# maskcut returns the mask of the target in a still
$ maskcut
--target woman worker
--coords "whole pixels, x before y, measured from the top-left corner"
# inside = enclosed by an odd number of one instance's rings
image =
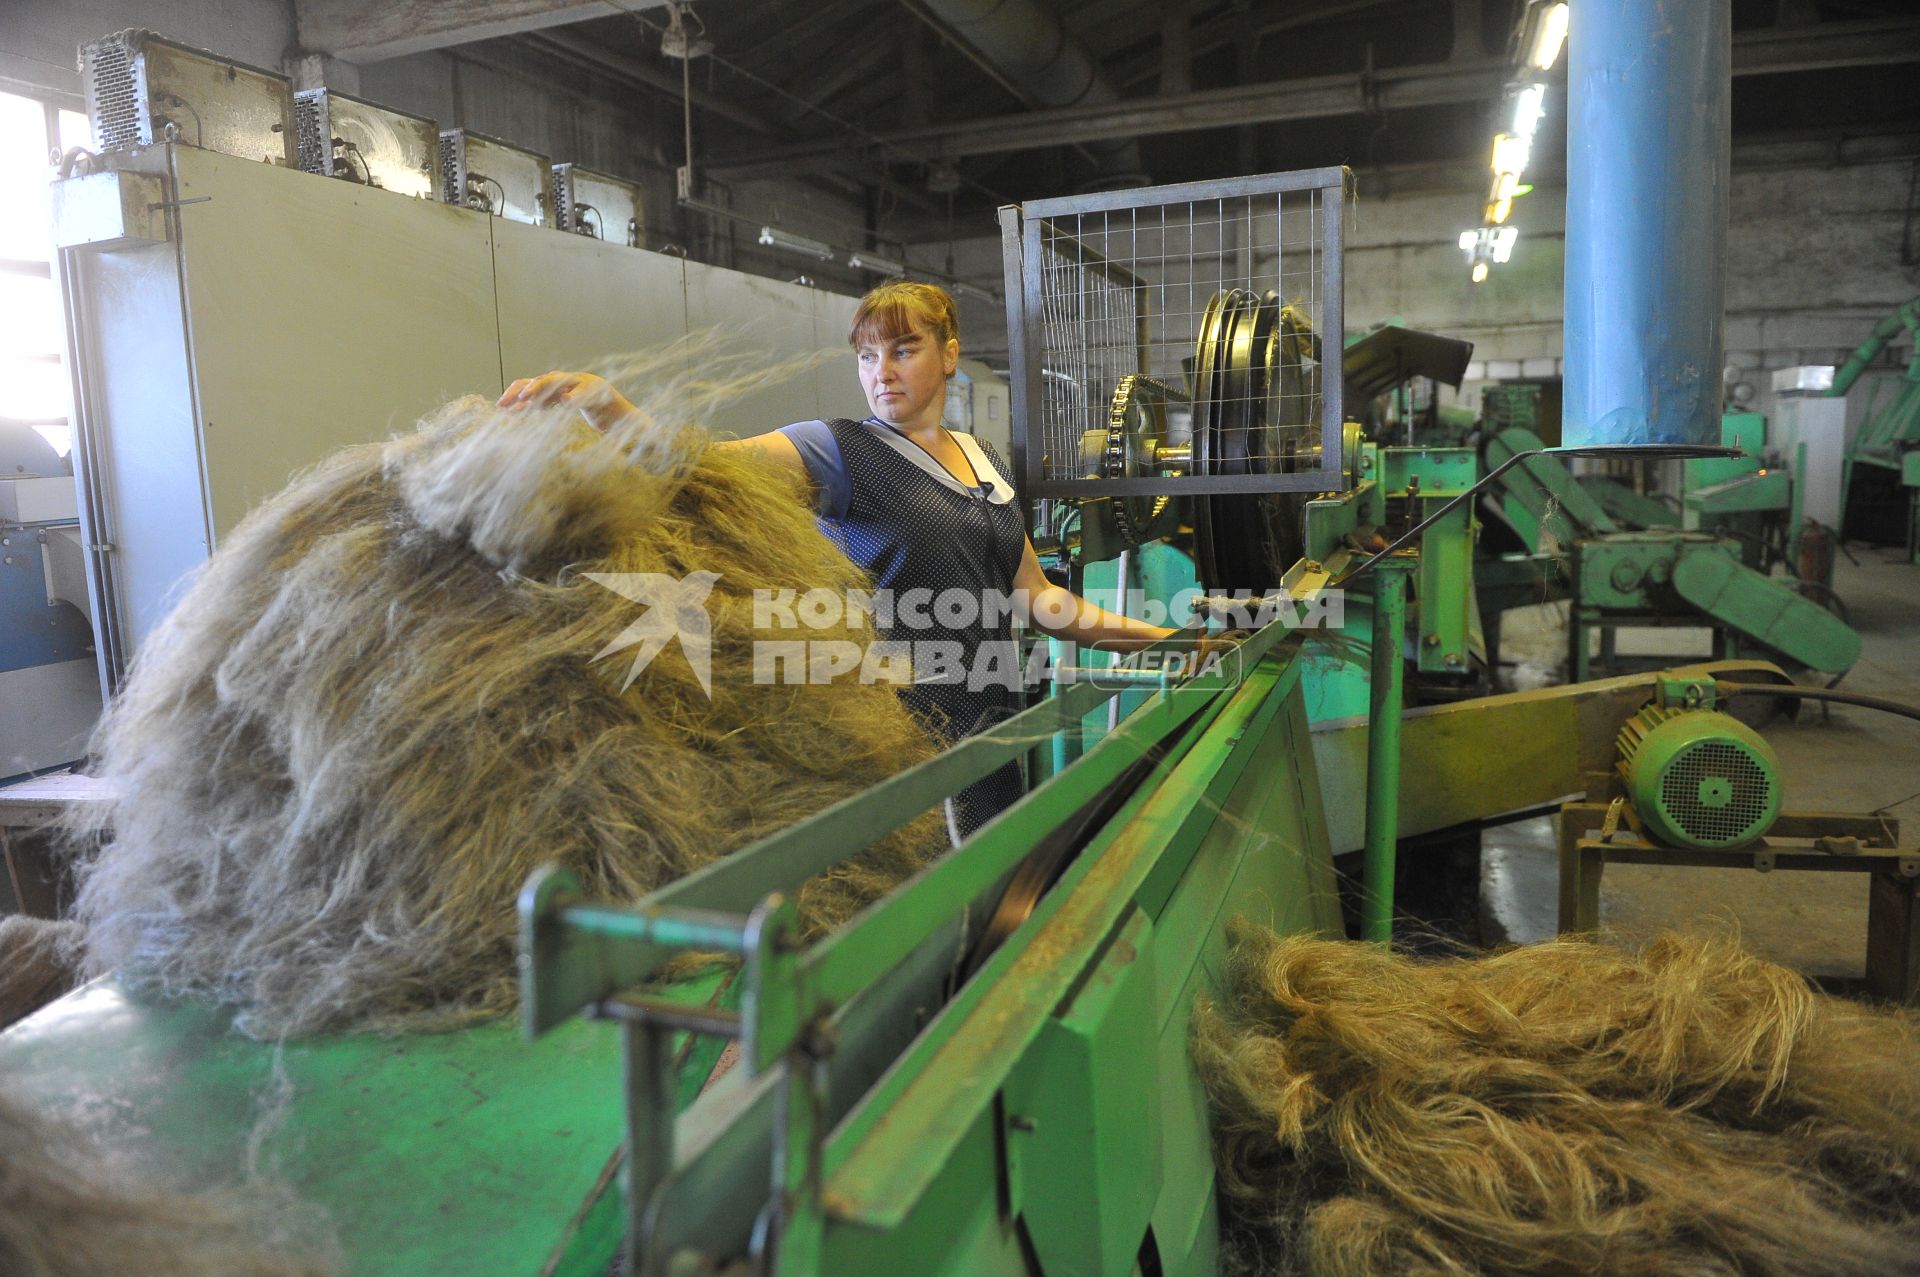
[[[1017,710],[1021,668],[1006,609],[981,606],[989,600],[1010,598],[1020,619],[1059,638],[1120,649],[1146,646],[1175,632],[1096,607],[1047,579],[1029,541],[1006,466],[989,444],[947,431],[942,422],[948,381],[956,370],[960,350],[955,304],[944,288],[896,279],[873,290],[858,304],[849,335],[870,417],[796,423],[764,435],[713,445],[754,449],[810,478],[821,528],[897,602],[910,590],[929,591],[933,599],[972,598],[974,607],[904,609],[881,638],[911,641],[917,659],[935,643],[957,644],[962,661],[929,677],[916,658],[916,683],[901,690],[906,703],[949,743],[993,725]],[[590,421],[604,428],[634,411],[630,403],[592,374],[558,371],[513,382],[499,401],[505,408],[577,401]],[[1011,763],[971,786],[948,808],[950,831],[958,842],[1020,796],[1019,774]]]

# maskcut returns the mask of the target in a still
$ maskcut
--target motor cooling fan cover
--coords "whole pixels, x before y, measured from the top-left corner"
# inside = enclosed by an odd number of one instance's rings
[[[1707,850],[1738,848],[1761,837],[1780,814],[1781,788],[1777,756],[1757,733],[1726,714],[1703,710],[1677,710],[1649,704],[1622,728],[1618,740],[1629,801],[1651,834],[1668,845]]]

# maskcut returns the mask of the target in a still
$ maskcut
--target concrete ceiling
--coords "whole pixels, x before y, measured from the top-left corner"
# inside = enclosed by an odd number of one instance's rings
[[[697,167],[712,181],[831,176],[867,187],[877,203],[926,214],[947,207],[973,221],[1000,202],[1072,191],[1111,180],[1167,182],[1341,163],[1358,168],[1477,158],[1486,148],[1520,0],[697,0],[697,25],[714,50],[693,63]],[[1912,78],[1920,55],[1920,2],[1911,0],[1735,0],[1735,133],[1920,131]],[[295,0],[303,46],[351,59],[506,35],[678,105],[682,64],[660,52],[665,6],[629,0]]]

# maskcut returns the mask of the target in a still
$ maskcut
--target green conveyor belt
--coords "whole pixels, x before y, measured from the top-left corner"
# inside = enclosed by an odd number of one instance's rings
[[[532,1043],[512,1018],[461,1031],[397,1036],[347,1034],[296,1041],[282,1048],[283,1075],[293,1088],[284,1121],[260,1142],[260,1167],[329,1213],[347,1260],[346,1273],[371,1275],[541,1274],[599,1185],[616,1220],[618,1192],[604,1175],[623,1133],[619,1029],[610,1023],[578,1019]],[[10,1096],[81,1126],[115,1149],[147,1183],[193,1189],[238,1183],[246,1176],[249,1140],[272,1105],[275,1048],[230,1032],[228,1014],[194,1004],[151,1005],[134,1000],[110,979],[89,984],[0,1034],[0,1075]],[[681,1072],[683,1105],[710,1071],[720,1041],[704,1038]],[[665,992],[676,1000],[708,1001],[722,984],[719,972]],[[587,1226],[605,1224],[603,1210]]]

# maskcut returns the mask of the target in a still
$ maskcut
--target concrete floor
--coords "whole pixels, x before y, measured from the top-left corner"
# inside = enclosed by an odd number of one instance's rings
[[[1667,928],[1733,927],[1755,952],[1822,980],[1844,984],[1863,975],[1867,892],[1866,876],[1852,873],[1778,872],[1618,865],[1606,869],[1601,896],[1602,926],[1630,941]],[[1832,705],[1827,713],[1808,703],[1795,723],[1778,716],[1760,729],[1782,758],[1787,808],[1861,812],[1884,809],[1905,823],[1904,844],[1920,842],[1920,723],[1865,708]],[[1911,565],[1893,548],[1853,547],[1858,565],[1841,558],[1834,582],[1862,639],[1862,656],[1841,687],[1920,704],[1920,566]],[[1551,820],[1544,817],[1486,832],[1482,845],[1481,928],[1484,943],[1532,942],[1555,932],[1557,861]],[[1539,685],[1557,661],[1564,667],[1566,605],[1560,604],[1508,612],[1503,635],[1504,656],[1522,662],[1512,673],[1518,686]],[[1670,653],[1678,664],[1708,654],[1707,630],[1622,631],[1621,653]]]

